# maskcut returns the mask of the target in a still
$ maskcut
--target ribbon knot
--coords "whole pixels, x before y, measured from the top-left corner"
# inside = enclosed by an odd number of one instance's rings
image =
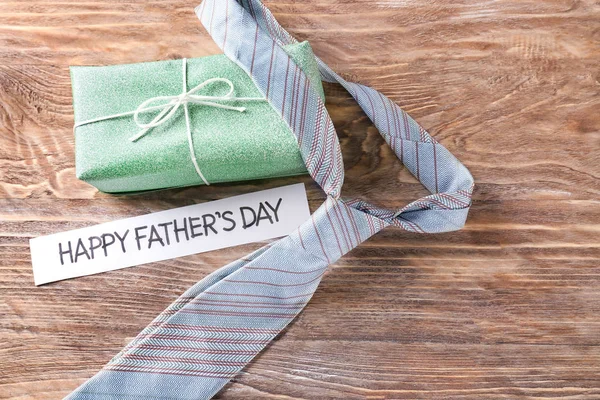
[[[247,108],[227,105],[218,102],[239,101],[267,101],[261,97],[237,97],[233,95],[235,89],[233,84],[229,79],[217,77],[208,79],[188,91],[187,86],[187,59],[183,58],[182,63],[182,93],[177,95],[151,97],[144,101],[133,111],[116,114],[78,122],[74,126],[74,130],[80,126],[101,121],[133,115],[133,120],[140,130],[137,134],[129,138],[130,142],[135,142],[144,136],[152,129],[165,123],[176,115],[180,107],[183,107],[186,126],[186,130],[191,160],[197,173],[206,185],[209,185],[199,167],[195,153],[189,115],[188,104],[195,104],[240,112],[244,112]],[[196,94],[204,88],[216,82],[223,82],[229,87],[229,91],[223,95],[206,95]],[[142,122],[139,115],[152,112],[158,112],[150,122]]]
[[[241,112],[245,111],[246,107],[238,107],[217,103],[219,101],[234,101],[265,100],[261,98],[241,98],[233,96],[234,86],[230,80],[223,78],[211,78],[196,86],[190,90],[177,95],[169,96],[158,96],[150,98],[140,104],[133,114],[135,123],[142,130],[128,140],[135,142],[146,134],[150,129],[160,126],[175,116],[180,106],[185,107],[189,104],[195,104]],[[195,94],[207,86],[217,82],[222,82],[229,86],[229,91],[224,95],[220,96],[214,95],[203,95]],[[140,115],[146,113],[161,110],[150,122],[145,123],[140,120]]]

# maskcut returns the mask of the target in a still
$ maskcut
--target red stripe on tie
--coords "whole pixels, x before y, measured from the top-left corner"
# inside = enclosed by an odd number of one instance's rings
[[[275,334],[279,333],[279,330],[260,328],[229,327],[206,326],[198,325],[175,324],[165,323],[158,323],[154,324],[150,324],[150,326],[154,326],[167,328],[180,329],[194,331],[220,332],[225,333],[239,333],[262,334]],[[227,302],[223,300],[222,302]]]
[[[329,132],[329,128],[333,122],[328,118],[326,126],[326,134],[325,132],[326,137],[331,139],[331,151],[332,159],[330,163],[330,168],[327,168],[325,174],[323,178],[323,182],[327,182],[332,172],[335,168],[335,164],[337,160],[336,141],[336,133],[334,128],[332,132]],[[336,181],[332,182],[332,186],[337,186],[338,179],[337,176],[335,180]],[[327,148],[327,141],[324,146],[324,149]]]
[[[352,222],[353,226],[356,230],[358,237],[359,240],[362,241],[362,237],[360,235],[360,229],[359,229],[354,216],[352,212],[351,211],[353,210],[348,210],[348,213]]]
[[[424,129],[423,127],[419,125],[419,128],[420,138],[422,142],[427,142],[431,139],[432,139]]]
[[[314,128],[315,134],[313,138],[314,140],[314,137],[320,137],[324,136],[326,140],[327,142],[328,136],[326,133],[323,136],[322,132],[328,132],[327,131],[328,121],[326,121],[326,126],[324,131],[321,125],[323,114],[323,107],[322,103],[319,102],[317,108],[317,115]],[[313,146],[314,142],[312,143],[311,144],[311,153],[313,150]],[[321,160],[324,156],[324,150],[321,155]]]
[[[394,104],[393,110],[393,114],[396,121],[397,126],[397,130],[395,138],[396,140],[396,138],[400,140],[400,160],[402,164],[404,164],[403,159],[403,142],[400,125],[400,119],[398,115],[398,112],[403,112],[395,105]]]
[[[158,368],[139,366],[132,367],[128,366],[112,366],[108,365],[104,367],[108,370],[122,372],[141,372],[165,375],[194,376],[198,377],[230,379],[238,372],[230,373],[229,375],[225,375],[221,372],[215,372],[203,370],[188,370],[169,368]]]
[[[303,308],[304,305],[295,306],[291,305],[278,305],[274,304],[269,306],[252,304],[248,305],[228,303],[221,303],[217,301],[206,302],[204,301],[193,301],[192,304],[219,307],[245,308],[252,308],[275,309],[294,309]]]
[[[243,362],[231,362],[227,361],[207,360],[200,360],[193,358],[178,357],[162,356],[155,356],[136,354],[127,354],[122,356],[123,359],[127,359],[147,361],[172,362],[187,364],[211,365],[220,366],[235,366],[242,367],[247,363]]]
[[[328,264],[332,263],[331,262],[328,255],[325,250],[324,247],[322,240],[316,225],[314,218],[314,214],[311,215],[311,216],[313,227],[314,229],[319,242],[323,253],[327,260]]]
[[[292,287],[301,286],[313,283],[314,282],[321,278],[324,273],[321,273],[320,275],[308,281],[300,283],[292,284],[277,284],[269,282],[257,281],[234,280],[228,279],[224,279],[222,280],[231,283],[252,284],[265,285],[269,286],[282,287]]]
[[[372,235],[374,235],[376,232],[373,222],[370,215],[367,215],[367,220],[371,234]]]
[[[425,233],[426,233],[418,224],[412,221],[410,221],[400,215],[398,215],[397,218],[399,218],[404,221],[411,226],[413,230],[418,232]]]
[[[254,41],[253,51],[251,63],[250,74],[254,73],[253,72],[254,65],[256,52],[258,38],[258,34],[259,26],[260,25],[256,24],[256,29]]]
[[[303,76],[304,80],[304,86],[302,98],[302,107],[299,125],[299,142],[300,144],[303,140],[305,131],[304,130],[306,118],[307,99],[306,99],[308,91],[309,83],[307,79]]]
[[[418,146],[418,142],[415,141],[415,148],[416,166],[416,171],[417,179],[420,180],[419,167],[419,156],[418,151],[419,147]]]
[[[344,235],[344,239],[347,240],[347,244],[349,249],[353,247],[353,244],[349,230],[342,215],[340,210],[338,209],[339,205],[336,201],[333,208],[335,212],[335,214],[339,224],[342,226],[342,232]]]
[[[304,112],[306,109],[306,77],[300,71],[300,79],[298,79],[298,83],[302,82],[302,97],[298,99],[302,105],[300,108],[300,120],[294,120],[294,129],[298,129],[298,143],[302,143],[304,140],[304,129],[302,128],[304,123]]]
[[[301,85],[300,87],[301,79],[305,77],[304,76],[300,70],[299,68],[298,73],[296,92],[295,108],[294,112],[293,123],[291,127],[295,134],[296,134],[296,130],[298,114],[299,113],[298,106],[300,98],[299,96],[300,94]]]
[[[274,268],[262,267],[247,266],[243,268],[245,269],[256,270],[264,270],[280,272],[292,274],[307,274],[316,272],[321,271],[327,268],[328,267],[319,268],[308,271],[294,271],[279,269]]]
[[[236,344],[248,344],[250,345],[255,344],[259,344],[268,343],[270,339],[257,340],[245,339],[214,338],[200,338],[192,336],[188,336],[172,334],[158,334],[153,333],[149,334],[141,334],[136,337],[139,338],[144,338],[158,340],[179,340],[191,342],[206,343]],[[202,310],[196,310],[199,311],[204,311]]]
[[[375,123],[375,112],[374,105],[368,93],[364,88],[362,85],[358,84],[356,85],[362,90],[369,102],[371,106],[372,113],[371,120],[374,125]]]
[[[390,133],[390,138],[391,146],[396,154],[397,154],[397,136],[399,131],[398,128],[398,124],[394,107],[390,99],[390,104],[393,128],[393,132]],[[402,159],[401,157],[401,161],[402,163]]]
[[[296,88],[298,71],[298,67],[295,63],[294,66],[294,73],[292,86],[291,101],[291,105],[288,118],[288,124],[291,128],[293,126],[292,123],[293,116],[292,114],[295,110],[295,100]],[[297,137],[297,139],[300,145],[301,145],[298,139]]]
[[[137,349],[143,349],[165,351],[178,351],[191,353],[206,354],[214,354],[233,355],[252,356],[256,354],[256,351],[248,350],[238,350],[216,349],[210,349],[196,348],[183,346],[171,345],[165,346],[150,344],[140,344],[140,345],[133,346]]]
[[[384,108],[386,116],[387,124],[387,134],[390,135],[391,130],[390,125],[390,121],[388,111],[386,105],[386,104],[382,95],[380,92],[377,92],[381,100],[383,108]]]
[[[428,198],[427,200],[439,206],[444,209],[450,209],[450,207],[449,207],[443,203],[432,198]]]
[[[331,187],[335,190],[341,186],[343,180],[344,174],[344,170],[343,161],[339,147],[339,143],[336,141],[334,141],[334,153],[336,153],[332,156],[333,160],[332,164],[338,173],[337,175],[331,183]],[[332,127],[332,130],[336,129]]]
[[[284,88],[281,113],[283,117],[284,113],[285,115],[285,109],[286,99],[288,84],[288,78],[290,62],[290,58],[288,55],[287,60],[287,62],[285,78],[284,83]]]
[[[405,135],[407,140],[411,140],[410,130],[408,121],[407,116],[407,114],[401,110],[400,111],[401,113],[403,118],[405,129]]]
[[[310,88],[310,81],[306,78],[304,78],[304,79],[303,102],[301,115],[300,126],[299,128],[303,138],[305,133],[306,119],[306,112],[308,104],[308,103],[307,99]]]
[[[268,75],[268,79],[266,93],[266,97],[268,100],[269,96],[270,87],[272,75],[272,67],[274,55],[275,46],[275,42],[272,38],[272,46],[270,58],[270,62]]]
[[[361,243],[361,239],[359,231],[357,226],[356,225],[348,206],[344,205],[344,208],[343,208],[348,216],[355,235],[357,240],[357,246]]]
[[[298,235],[300,242],[301,245],[304,250],[306,250],[306,249],[303,242],[301,232],[299,228],[298,229]]]
[[[398,116],[398,106],[390,100],[390,104],[393,118],[394,122],[394,128],[395,132],[394,133],[394,137],[400,136],[401,131],[400,128],[400,124]]]
[[[469,204],[459,200],[456,198],[446,193],[439,193],[438,195],[441,197],[446,198],[459,204],[466,207],[470,205]]]
[[[464,190],[457,190],[457,193],[464,195],[465,197],[472,198],[472,192],[474,188],[474,185],[472,185],[470,189],[471,192]]]
[[[266,8],[263,4],[259,4],[259,7],[261,12],[263,16],[263,19],[267,28],[270,37],[274,37],[277,36],[273,34],[272,28],[270,22],[268,18],[265,10]]]
[[[341,257],[344,253],[341,247],[340,240],[339,242],[337,231],[336,233],[335,227],[331,218],[328,212],[326,212],[326,215],[332,228],[332,232],[333,232],[341,255]]]
[[[437,166],[436,147],[437,147],[436,144],[433,144],[433,156],[434,166],[435,186],[435,192],[438,193],[439,193],[438,184],[438,175]]]
[[[250,294],[227,293],[206,291],[203,293],[215,295],[229,296],[252,297],[261,298],[278,299],[285,300],[289,299],[305,297],[314,295],[312,294],[314,293],[309,293],[298,295],[284,297],[264,295]]]
[[[184,310],[179,311],[183,313],[194,314],[207,315],[228,316],[256,317],[281,318],[293,318],[298,314],[270,313],[258,313],[244,312],[222,311],[198,310],[190,310],[184,309]],[[264,342],[268,343],[269,341]]]
[[[210,302],[230,304],[236,304],[259,305],[269,305],[278,306],[283,305],[288,306],[303,307],[308,303],[304,302],[288,303],[284,303],[260,302],[240,301],[226,300],[204,299],[203,298],[202,302]],[[269,330],[270,332],[253,332],[256,333],[264,334],[269,333],[277,333],[280,331],[274,330]],[[244,333],[254,333],[252,332],[244,331]],[[260,329],[259,327],[255,329]],[[263,329],[266,331],[268,329]],[[248,328],[251,329],[253,328]]]
[[[247,0],[247,1],[249,8],[250,13],[255,21],[257,22],[257,26],[258,24],[255,11],[253,7],[252,0]]]
[[[311,154],[315,154],[317,149],[316,145],[320,140],[320,138],[324,136],[325,140],[316,165],[313,169],[316,171],[320,171],[320,169],[325,158],[326,148],[328,144],[329,139],[329,135],[325,134],[324,135],[317,131],[317,134],[313,137],[314,151],[311,145]],[[326,119],[325,132],[328,132],[329,125],[330,123],[330,119]],[[330,168],[325,172],[327,177],[332,168]],[[324,177],[323,182],[326,182],[326,179]],[[312,162],[312,157],[311,160]]]

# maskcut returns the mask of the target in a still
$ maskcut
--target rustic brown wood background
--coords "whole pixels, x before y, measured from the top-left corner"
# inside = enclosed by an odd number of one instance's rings
[[[371,85],[394,99],[471,169],[477,184],[472,212],[465,230],[451,234],[417,235],[389,228],[348,254],[328,272],[310,305],[288,329],[217,396],[223,399],[555,399],[600,399],[600,2],[592,0],[501,0],[497,1],[383,0],[270,0],[266,2],[285,27],[299,38],[310,40],[316,53],[344,76]],[[262,245],[258,243],[37,287],[33,285],[28,240],[33,237],[300,181],[306,182],[312,210],[325,198],[308,177],[172,190],[127,198],[105,195],[75,178],[69,65],[113,64],[208,55],[219,52],[193,13],[194,1],[174,0],[99,1],[1,0],[0,5],[0,399],[60,399],[91,376],[178,295],[208,273]],[[336,124],[345,155],[347,174],[345,194],[376,198],[382,204],[398,207],[423,193],[350,98],[338,86],[327,86],[328,108]]]

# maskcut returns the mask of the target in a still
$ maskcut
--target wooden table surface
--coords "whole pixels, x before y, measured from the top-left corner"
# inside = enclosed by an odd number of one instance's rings
[[[461,232],[420,236],[389,227],[341,259],[328,272],[307,309],[216,397],[224,399],[600,399],[600,3],[593,0],[509,0],[487,1],[393,0],[268,0],[268,6],[291,33],[312,43],[315,52],[345,77],[373,86],[396,101],[471,169],[477,185],[468,225]],[[193,13],[194,2],[179,0],[82,1],[70,0],[1,0],[0,5],[0,399],[60,399],[91,376],[177,296],[208,273],[264,244],[258,243],[36,287],[32,277],[28,242],[29,238],[296,182],[305,182],[313,211],[324,199],[322,191],[307,177],[170,190],[132,197],[111,197],[76,179],[69,65],[102,65],[203,56],[220,52]],[[337,86],[327,85],[328,107],[342,143],[347,173],[344,193],[372,199],[396,208],[425,193],[419,184],[407,173],[351,98]]]

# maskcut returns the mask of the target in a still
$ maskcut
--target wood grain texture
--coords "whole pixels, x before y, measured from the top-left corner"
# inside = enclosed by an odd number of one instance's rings
[[[327,274],[312,301],[299,318],[216,397],[226,399],[600,399],[600,4],[593,0],[509,0],[487,1],[389,0],[266,1],[280,22],[297,38],[310,40],[316,53],[346,78],[373,86],[396,101],[469,167],[477,182],[474,204],[466,229],[456,233],[418,236],[395,229],[385,230],[341,259]],[[295,182],[305,181],[312,210],[325,199],[308,177],[178,189],[131,197],[106,196],[75,178],[69,65],[114,64],[208,55],[219,52],[192,12],[196,3],[180,0],[130,1],[0,0],[0,399],[60,399],[91,376],[177,296],[208,273],[262,245],[252,244],[38,287],[33,286],[28,238]],[[344,193],[372,199],[391,207],[403,205],[425,192],[403,168],[351,98],[337,86],[326,85],[328,107],[342,143],[347,173]]]

